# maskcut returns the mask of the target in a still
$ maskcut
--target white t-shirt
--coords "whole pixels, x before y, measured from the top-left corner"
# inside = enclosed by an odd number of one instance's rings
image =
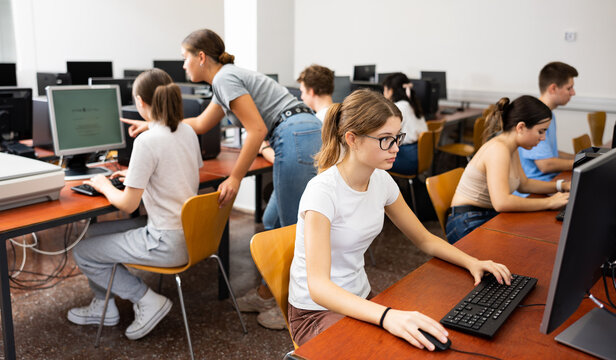
[[[382,230],[384,219],[384,207],[393,203],[399,195],[398,186],[385,170],[376,169],[371,176],[367,191],[359,193],[348,186],[339,173],[337,166],[333,166],[312,179],[308,184],[300,201],[296,235],[294,257],[290,268],[289,301],[296,308],[308,310],[327,310],[310,299],[307,281],[304,239],[304,217],[307,210],[316,211],[328,218],[331,225],[330,237],[331,255],[330,279],[338,286],[358,296],[366,298],[371,290],[364,268],[364,254],[374,239]]]
[[[419,135],[423,132],[428,131],[427,125],[423,117],[418,119],[415,114],[409,102],[405,100],[401,100],[395,103],[401,112],[403,117],[402,120],[402,127],[401,131],[407,134],[406,135],[402,145],[414,143],[418,141]]]
[[[180,123],[175,132],[171,132],[170,128],[152,121],[149,125],[149,130],[141,134],[135,139],[127,174],[123,184],[135,188],[144,189],[142,199],[148,214],[148,225],[159,230],[175,230],[182,229],[181,218],[181,207],[187,199],[197,194],[199,183],[199,168],[203,166],[203,162],[197,137],[193,129],[188,124]]]
[[[323,108],[316,112],[315,116],[323,123],[327,112],[330,107],[331,106],[327,106]]]

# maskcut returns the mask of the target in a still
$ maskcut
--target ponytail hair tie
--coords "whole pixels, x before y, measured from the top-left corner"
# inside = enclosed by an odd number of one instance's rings
[[[402,86],[405,90],[405,92],[408,98],[410,99],[411,97],[411,90],[413,86],[413,83],[409,82],[410,83],[403,84]]]

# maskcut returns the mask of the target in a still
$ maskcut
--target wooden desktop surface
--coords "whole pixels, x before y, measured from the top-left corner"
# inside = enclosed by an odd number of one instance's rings
[[[437,114],[436,120],[445,120],[446,124],[453,123],[471,118],[476,118],[482,115],[484,109],[476,108],[466,108],[462,111],[457,111],[452,114],[442,114],[440,111]],[[440,106],[438,110],[441,110],[445,108],[454,108],[456,107],[444,106]]]
[[[539,329],[545,306],[536,306],[517,309],[492,339],[485,339],[449,329],[452,347],[461,350],[486,354],[505,359],[516,358],[577,358],[586,358],[585,354],[555,342],[554,337],[593,307],[591,301],[586,299],[575,314],[569,320],[550,335],[540,334]],[[470,356],[450,351],[433,353],[418,349],[374,325],[346,317],[296,350],[295,354],[307,359],[385,359],[432,358],[472,358]],[[468,271],[438,259],[432,259],[374,298],[374,302],[397,309],[419,311],[438,321],[473,289],[473,280]],[[538,278],[538,284],[522,303],[527,304],[545,304],[557,246],[550,243],[479,228],[459,241],[456,246],[475,257],[482,259],[489,259],[506,264],[512,272]],[[605,299],[603,286],[594,285],[593,292]]]

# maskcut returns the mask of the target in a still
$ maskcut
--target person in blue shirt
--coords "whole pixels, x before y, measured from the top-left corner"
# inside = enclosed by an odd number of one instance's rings
[[[557,133],[555,116],[552,111],[552,120],[546,132],[546,139],[531,149],[518,148],[521,164],[526,176],[530,179],[549,181],[553,179],[557,174],[563,171],[571,170],[573,166],[573,155],[558,151],[557,142]],[[540,100],[553,111],[559,106],[566,105],[575,94],[574,85],[574,78],[578,76],[577,70],[573,67],[567,64],[560,62],[551,62],[544,66],[539,75]]]

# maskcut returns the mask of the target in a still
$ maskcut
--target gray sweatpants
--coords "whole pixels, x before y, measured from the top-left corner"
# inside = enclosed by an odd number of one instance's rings
[[[86,275],[96,298],[104,299],[113,265],[119,262],[112,287],[112,293],[123,299],[127,299],[134,303],[141,299],[149,287],[139,277],[129,272],[122,263],[129,263],[154,266],[173,267],[188,263],[188,259],[183,230],[158,230],[147,226],[144,217],[139,218],[92,224],[85,238],[73,248],[73,256],[82,273]]]

